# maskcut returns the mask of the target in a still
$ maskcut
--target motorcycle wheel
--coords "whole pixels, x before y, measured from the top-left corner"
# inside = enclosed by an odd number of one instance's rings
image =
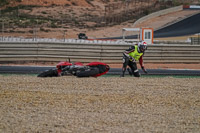
[[[47,70],[39,74],[37,77],[57,77],[58,75],[57,69],[49,69],[51,70]]]
[[[82,71],[76,73],[76,76],[79,77],[88,77],[93,76],[99,74],[99,69],[97,68],[92,68]]]

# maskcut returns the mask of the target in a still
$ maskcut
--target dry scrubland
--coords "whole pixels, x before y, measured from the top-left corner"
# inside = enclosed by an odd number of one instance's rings
[[[144,133],[147,132],[157,132],[190,133],[200,133],[200,78],[174,78],[170,77],[160,78],[132,78],[128,77],[122,78],[115,77],[85,78],[68,77],[48,78],[38,78],[34,76],[0,76],[0,132],[82,132],[138,132]]]

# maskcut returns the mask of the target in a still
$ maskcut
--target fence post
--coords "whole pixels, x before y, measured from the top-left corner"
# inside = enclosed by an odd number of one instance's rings
[[[2,21],[2,41],[4,41],[4,18]]]

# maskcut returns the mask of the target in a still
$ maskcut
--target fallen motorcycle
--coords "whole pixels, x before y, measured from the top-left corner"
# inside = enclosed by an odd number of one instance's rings
[[[92,62],[86,65],[84,65],[80,62],[70,63],[72,62],[61,62],[57,64],[55,69],[53,69],[47,70],[39,74],[37,77],[52,77],[65,76],[69,76],[86,77],[97,77],[106,74],[109,70],[110,69],[109,65],[106,64],[101,62]]]

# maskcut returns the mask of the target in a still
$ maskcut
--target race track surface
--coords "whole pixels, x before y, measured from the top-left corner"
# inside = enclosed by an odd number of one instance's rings
[[[165,27],[158,30],[155,30],[154,33],[154,38],[172,37],[183,36],[187,35],[191,35],[195,34],[200,33],[200,13],[196,14],[180,21],[178,22]],[[139,37],[136,35],[132,35],[130,36],[126,36],[126,39],[135,39]],[[122,39],[122,36],[118,37],[105,38],[108,39]]]
[[[200,13],[195,15],[194,15],[183,20],[168,26],[161,29],[157,30],[154,32],[154,36],[155,38],[164,37],[174,37],[179,36],[192,35],[198,33],[200,33]]]
[[[38,74],[46,70],[52,69],[56,67],[48,66],[50,67],[46,66],[45,67],[43,66],[40,67],[36,66],[0,66],[0,73],[21,74]],[[147,69],[148,73],[148,75],[163,75],[182,76],[200,76],[200,70],[181,69]],[[121,73],[121,69],[119,68],[111,68],[107,74],[108,75],[120,75]],[[144,75],[143,71],[141,69],[139,70],[142,75]],[[128,72],[126,72],[126,75],[128,75]]]

